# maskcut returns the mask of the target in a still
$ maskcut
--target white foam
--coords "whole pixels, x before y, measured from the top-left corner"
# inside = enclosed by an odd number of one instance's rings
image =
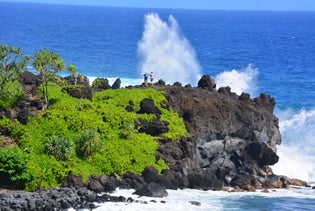
[[[226,210],[231,207],[235,208],[240,206],[243,202],[245,205],[247,201],[254,204],[254,197],[265,198],[266,202],[271,198],[287,198],[289,197],[309,199],[315,199],[314,190],[303,188],[293,188],[289,190],[278,189],[274,191],[270,190],[269,193],[265,193],[260,190],[253,192],[241,192],[211,191],[206,191],[189,189],[179,190],[167,190],[168,196],[164,198],[145,197],[141,197],[131,194],[135,191],[133,189],[127,190],[118,189],[110,195],[115,196],[123,196],[126,198],[131,198],[136,201],[132,203],[126,202],[119,203],[111,202],[106,202],[101,204],[97,204],[99,207],[93,210],[99,211],[112,210],[140,210],[138,211],[147,210],[179,210],[177,211],[186,210]],[[191,202],[200,202],[199,206],[191,204]]]
[[[284,111],[276,110],[276,114],[279,118],[279,123],[280,131],[282,135],[282,141],[281,145],[277,147],[278,149],[279,161],[273,168],[274,173],[288,176],[288,177],[301,179],[306,181],[310,183],[315,183],[315,151],[314,153],[315,145],[315,109],[307,110],[294,111],[293,109],[288,109]]]
[[[194,50],[187,39],[181,35],[178,25],[174,17],[170,15],[169,18],[168,23],[161,20],[157,13],[150,13],[145,16],[145,21],[144,30],[142,38],[138,44],[138,52],[140,59],[140,70],[142,74],[146,73],[154,72],[156,79],[163,79],[168,85],[178,81],[184,85],[189,83],[196,86],[201,74],[201,68],[197,60]]]
[[[252,97],[256,95],[257,87],[256,79],[258,75],[258,68],[256,68],[252,65],[250,63],[247,67],[239,70],[234,69],[229,71],[225,71],[217,75],[215,78],[216,83],[218,88],[220,87],[224,87],[229,86],[233,92],[237,93],[239,95],[243,92],[249,93]]]

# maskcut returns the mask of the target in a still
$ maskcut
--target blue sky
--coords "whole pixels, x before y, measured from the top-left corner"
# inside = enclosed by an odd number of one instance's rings
[[[201,9],[213,9],[236,10],[311,10],[315,11],[315,0],[4,0],[10,2],[16,1],[23,2],[53,3],[56,4],[66,4],[95,5],[112,6],[133,7],[160,8],[178,8]]]

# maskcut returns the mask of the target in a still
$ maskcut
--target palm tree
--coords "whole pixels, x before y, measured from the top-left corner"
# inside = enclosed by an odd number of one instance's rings
[[[63,60],[57,52],[51,51],[47,49],[44,49],[37,52],[34,57],[33,64],[33,65],[37,71],[38,71],[41,76],[42,82],[42,91],[45,98],[45,100],[47,108],[49,107],[48,90],[48,82],[50,77],[48,76],[54,75],[64,69],[65,65]]]
[[[69,64],[68,69],[68,70],[72,77],[73,75],[75,79],[75,85],[77,85],[77,79],[78,75],[77,70],[75,65],[71,64]]]

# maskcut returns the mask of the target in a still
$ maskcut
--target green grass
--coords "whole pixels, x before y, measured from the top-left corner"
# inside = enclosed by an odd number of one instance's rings
[[[144,89],[129,89],[107,90],[93,94],[93,101],[81,100],[81,110],[76,109],[80,99],[73,98],[61,91],[61,87],[51,84],[49,86],[49,96],[51,103],[50,108],[36,116],[31,118],[28,124],[24,125],[4,119],[0,120],[0,127],[4,127],[9,128],[15,139],[19,144],[20,148],[29,155],[29,159],[27,167],[27,172],[31,172],[33,179],[25,185],[27,190],[33,190],[37,188],[47,188],[60,185],[70,170],[75,174],[82,174],[86,181],[91,174],[116,173],[120,175],[129,172],[140,174],[146,166],[151,165],[155,166],[159,171],[169,168],[167,164],[162,160],[156,160],[155,154],[158,147],[158,138],[168,138],[178,142],[182,136],[188,135],[183,121],[176,112],[163,108],[161,104],[166,102],[165,93],[152,88]],[[83,130],[93,129],[99,133],[102,143],[101,148],[89,156],[85,157],[80,156],[78,152],[65,161],[58,161],[54,156],[45,154],[44,142],[47,137],[55,136],[64,137],[73,141],[75,145],[79,144],[78,139]],[[134,123],[138,119],[144,119],[150,121],[156,117],[152,114],[140,114],[136,113],[140,108],[140,101],[145,98],[152,98],[155,104],[162,112],[161,119],[165,121],[169,122],[169,131],[158,137],[154,137],[144,133],[139,133],[136,129]],[[135,112],[127,112],[125,108],[129,105],[129,101],[133,101]]]

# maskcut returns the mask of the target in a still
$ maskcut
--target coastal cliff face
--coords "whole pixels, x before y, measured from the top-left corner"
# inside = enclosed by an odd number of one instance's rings
[[[242,186],[248,185],[248,181],[238,184],[238,179],[248,176],[252,179],[249,184],[255,187],[262,186],[268,175],[272,174],[271,170],[268,166],[277,163],[279,158],[276,153],[276,145],[281,143],[281,137],[278,124],[278,118],[274,116],[273,111],[275,104],[275,99],[265,94],[261,94],[258,98],[251,99],[249,95],[244,93],[239,96],[231,92],[229,87],[215,89],[215,82],[210,76],[203,76],[198,85],[198,88],[175,86],[171,86],[166,89],[169,106],[181,115],[184,120],[191,137],[178,143],[165,140],[161,142],[158,156],[162,157],[171,164],[171,169],[181,173],[183,175],[195,175],[202,172],[212,176],[227,185],[233,186],[238,185]]]

